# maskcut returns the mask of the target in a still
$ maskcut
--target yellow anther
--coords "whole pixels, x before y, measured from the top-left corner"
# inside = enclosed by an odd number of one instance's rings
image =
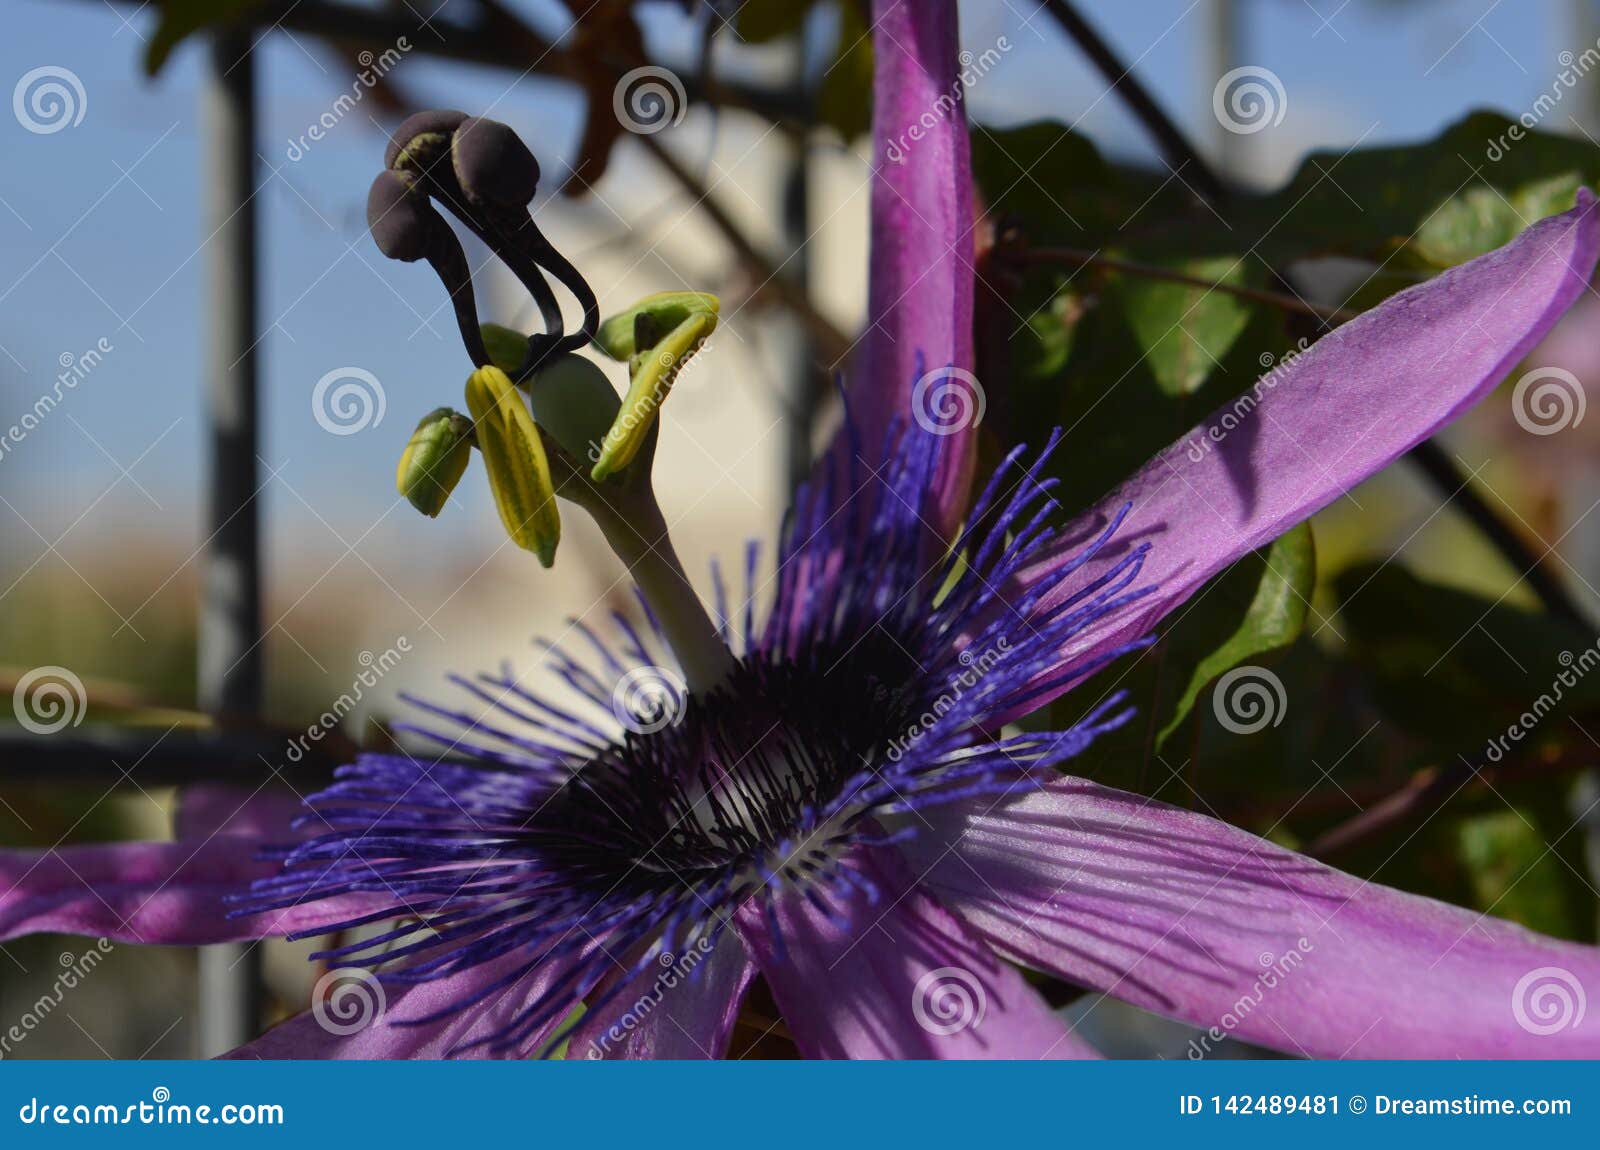
[[[539,431],[520,393],[504,371],[492,366],[475,370],[467,382],[466,399],[475,427],[477,444],[484,457],[498,511],[512,542],[536,555],[543,566],[551,567],[560,535],[560,519],[548,462]]]

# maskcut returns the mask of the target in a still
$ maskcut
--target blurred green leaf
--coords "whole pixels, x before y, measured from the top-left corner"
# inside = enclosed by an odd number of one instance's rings
[[[1600,148],[1584,139],[1527,129],[1497,113],[1478,111],[1467,116],[1430,141],[1343,153],[1331,151],[1310,154],[1285,188],[1252,204],[1242,220],[1248,236],[1264,238],[1269,261],[1335,254],[1383,260],[1399,252],[1424,270],[1437,270],[1471,259],[1504,244],[1535,220],[1571,207],[1577,185],[1600,182]]]
[[[1061,426],[1068,435],[1053,475],[1063,482],[1058,497],[1068,512],[1084,507],[1181,434],[1212,407],[1243,390],[1259,376],[1264,353],[1280,354],[1289,346],[1282,314],[1221,292],[1089,267],[1033,265],[1026,267],[1010,306],[1011,427],[996,430],[1013,441],[1031,439],[1042,429]],[[1105,162],[1091,141],[1055,122],[1036,122],[1001,131],[978,128],[973,133],[974,169],[989,215],[1018,223],[1030,250],[1058,245],[1137,255],[1141,227],[1167,217],[1216,220],[1176,182]],[[1188,275],[1240,284],[1265,271],[1232,255],[1201,259],[1151,260]]]
[[[1157,736],[1158,750],[1186,720],[1200,694],[1220,676],[1235,667],[1288,647],[1303,633],[1315,580],[1315,555],[1310,523],[1302,523],[1261,550],[1238,562],[1202,592],[1195,606],[1168,631],[1167,676],[1177,679],[1188,666],[1187,681],[1171,707]],[[1229,606],[1242,601],[1248,603],[1237,623],[1231,623]]]
[[[1160,388],[1170,396],[1188,396],[1198,391],[1247,326],[1253,305],[1229,293],[1129,274],[1118,276],[1117,286],[1131,328]],[[1170,263],[1166,268],[1200,280],[1244,286],[1247,270],[1244,258],[1223,256]]]
[[[1334,583],[1351,657],[1370,675],[1377,699],[1392,720],[1445,753],[1486,754],[1486,740],[1503,736],[1513,719],[1539,737],[1561,734],[1560,715],[1600,705],[1600,674],[1587,674],[1595,662],[1594,637],[1557,617],[1518,608],[1470,592],[1422,581],[1397,563],[1356,565],[1340,573]],[[1526,711],[1535,721],[1520,721]]]
[[[1184,261],[1252,252],[1252,271],[1313,257],[1343,256],[1395,263],[1395,269],[1421,278],[1501,246],[1534,221],[1570,207],[1578,184],[1600,184],[1600,148],[1585,139],[1528,129],[1497,113],[1479,111],[1468,115],[1431,140],[1377,148],[1311,153],[1283,188],[1261,196],[1237,192],[1227,205],[1228,222],[1196,203],[1182,182],[1130,167],[1108,165],[1090,142],[1054,122],[1039,122],[1004,131],[974,130],[974,169],[992,210],[1018,215],[1032,243],[1119,248],[1147,261]]]
[[[1109,166],[1091,141],[1054,121],[1037,121],[1001,131],[975,124],[972,131],[972,160],[975,178],[990,215],[1016,218],[1032,245],[1078,244],[1095,237],[1113,237],[1126,233],[1132,210],[1160,184],[1152,184],[1146,177]],[[1176,195],[1153,206],[1155,211],[1177,206]]]
[[[1443,268],[1464,262],[1511,241],[1528,223],[1571,208],[1582,181],[1576,173],[1563,173],[1507,193],[1488,187],[1475,187],[1447,201],[1423,223],[1412,246],[1425,262]]]
[[[995,428],[1009,442],[1036,442],[1048,428],[1063,428],[1063,449],[1052,458],[1050,474],[1061,482],[1055,494],[1068,514],[1084,509],[1195,424],[1205,413],[1249,387],[1260,375],[1263,357],[1281,355],[1290,345],[1282,314],[1268,307],[1253,310],[1218,362],[1212,362],[1193,392],[1177,392],[1163,383],[1153,359],[1134,332],[1115,285],[1099,287],[1085,277],[1062,289],[1054,275],[1030,274],[1011,307],[1030,318],[1026,337],[1010,340],[1012,383],[1008,396],[1012,426]],[[1059,315],[1062,324],[1051,334],[1048,324]]]
[[[1527,811],[1513,809],[1461,819],[1457,826],[1459,857],[1471,884],[1475,906],[1556,937],[1572,937],[1575,924],[1567,903],[1561,865]]]
[[[1087,303],[1084,293],[1065,281],[1058,281],[1048,289],[1045,301],[1032,310],[1026,325],[1009,340],[1013,372],[1022,380],[1030,382],[1048,381],[1064,370],[1070,357],[1079,323],[1083,319]]]

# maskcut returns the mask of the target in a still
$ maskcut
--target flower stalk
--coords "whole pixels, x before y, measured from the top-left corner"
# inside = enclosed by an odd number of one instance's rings
[[[677,659],[691,695],[703,695],[715,689],[733,671],[736,661],[687,576],[670,538],[670,531],[649,482],[625,485],[601,495],[597,489],[589,488],[599,497],[580,501],[599,527],[609,546],[626,567],[647,601]]]

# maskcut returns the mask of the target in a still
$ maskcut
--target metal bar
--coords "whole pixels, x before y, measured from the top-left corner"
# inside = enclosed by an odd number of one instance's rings
[[[177,787],[225,779],[248,793],[264,786],[288,786],[303,794],[324,788],[338,766],[353,760],[358,750],[350,739],[334,732],[313,740],[304,729],[221,732],[88,724],[76,729],[42,736],[15,729],[0,729],[0,774],[7,786],[91,787],[101,791],[114,787]]]
[[[221,716],[251,716],[259,710],[263,685],[261,585],[257,492],[257,233],[255,203],[255,79],[249,32],[233,30],[218,34],[209,46],[201,115],[205,178],[208,305],[206,367],[209,434],[207,542],[203,559],[199,630],[199,688],[201,708]],[[211,1057],[255,1037],[260,1023],[260,953],[254,946],[228,945],[200,949],[198,1054]]]
[[[814,346],[804,324],[793,318],[786,322],[779,334],[790,353],[786,358],[789,419],[785,444],[786,487],[791,493],[809,478],[812,470],[812,435],[824,389],[819,385],[823,374],[813,362]],[[808,183],[807,141],[802,137],[790,142],[783,192],[782,213],[785,240],[790,252],[786,268],[778,274],[791,278],[800,293],[809,294],[810,197]]]

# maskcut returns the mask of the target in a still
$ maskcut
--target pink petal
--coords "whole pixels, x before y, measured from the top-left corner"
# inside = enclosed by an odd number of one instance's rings
[[[968,135],[961,89],[956,0],[873,0],[875,170],[872,187],[868,327],[851,372],[850,406],[863,459],[857,469],[876,468],[890,424],[898,420],[908,435],[930,435],[924,424],[950,431],[937,441],[941,456],[927,514],[948,540],[959,523],[968,499],[976,451],[973,420],[982,396],[972,383],[974,274],[972,186]],[[853,450],[849,435],[841,434],[832,451],[836,464]],[[938,372],[919,390],[918,380]]]
[[[990,942],[1019,961],[1214,1032],[1191,1047],[1191,1058],[1205,1055],[1223,1032],[1284,1051],[1318,1057],[1600,1057],[1600,1017],[1581,1018],[1583,996],[1600,988],[1600,949],[1545,938],[1507,922],[1358,880],[1216,820],[1076,779],[1063,778],[1012,802],[928,811],[937,828],[904,845],[913,866],[929,868],[923,882]]]
[[[494,1049],[490,1040],[515,1021],[519,1013],[542,996],[548,986],[570,968],[571,961],[547,960],[523,971],[537,956],[521,951],[430,982],[408,984],[385,982],[363,971],[347,970],[324,976],[330,980],[324,1007],[303,1012],[225,1056],[232,1059],[316,1059],[363,1060],[467,1058],[483,1059],[522,1058],[538,1051],[565,1018],[559,1015],[515,1049]]]
[[[876,902],[855,885],[829,899],[828,915],[795,890],[779,895],[775,908],[781,942],[775,939],[761,908],[752,900],[740,913],[739,924],[802,1052],[808,1058],[886,1059],[1067,1058],[1096,1057],[1009,964],[999,960],[972,930],[919,886],[892,850],[856,847],[844,862],[878,891]]]
[[[224,783],[201,783],[186,786],[179,792],[175,823],[175,837],[181,840],[202,840],[214,834],[230,834],[254,838],[263,843],[287,844],[298,837],[289,828],[295,818],[309,813],[300,796],[289,790],[270,786],[253,789]]]
[[[1228,564],[1269,542],[1393,461],[1490,392],[1586,289],[1600,251],[1600,217],[1593,194],[1582,188],[1575,209],[1530,226],[1508,245],[1399,294],[1328,335],[1298,357],[1281,364],[1245,396],[1254,406],[1227,405],[1166,450],[1064,533],[1061,545],[1004,589],[1012,602],[1061,566],[1126,503],[1133,507],[1115,540],[1035,608],[1046,612],[1143,541],[1152,545],[1138,583],[1155,591],[1072,641],[1062,659],[1077,660],[1140,637]]]
[[[726,1055],[746,988],[755,971],[745,947],[735,931],[726,931],[708,954],[691,948],[688,953],[664,957],[659,968],[637,977],[610,1002],[586,1014],[568,1044],[567,1059],[719,1059]]]
[[[343,899],[240,919],[228,919],[224,896],[243,893],[252,881],[275,872],[277,864],[258,861],[259,840],[235,835],[217,835],[199,842],[152,842],[63,847],[46,851],[0,850],[0,940],[37,932],[80,934],[145,944],[192,945],[274,936],[312,928],[362,914],[362,900]]]

